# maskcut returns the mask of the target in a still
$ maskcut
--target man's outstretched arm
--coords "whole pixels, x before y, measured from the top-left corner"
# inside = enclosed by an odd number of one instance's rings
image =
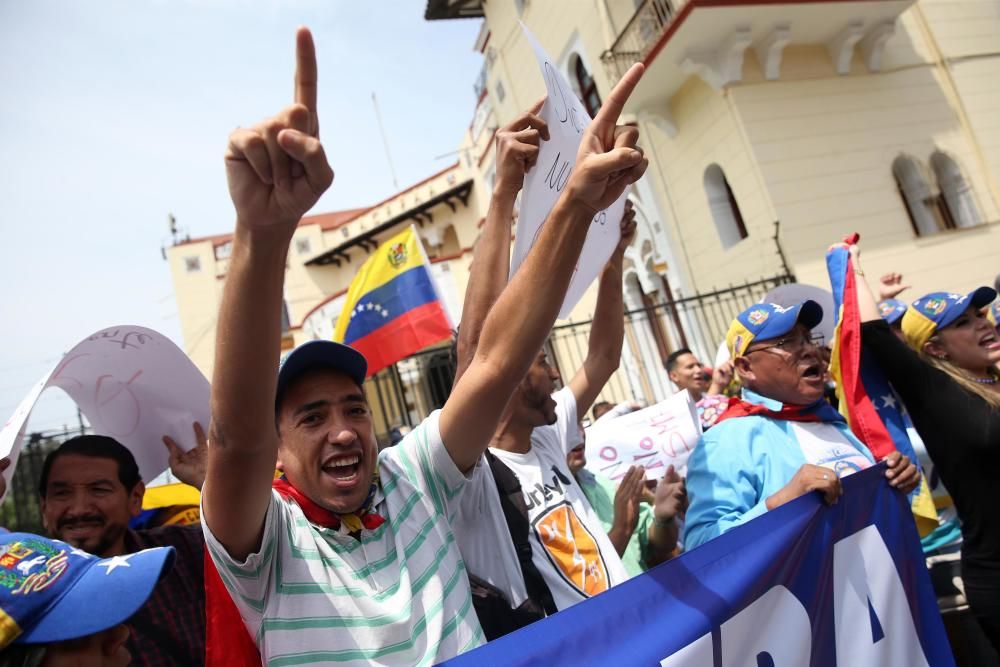
[[[536,163],[540,142],[549,138],[547,124],[537,115],[543,103],[544,98],[508,125],[498,130],[495,140],[496,150],[496,179],[482,234],[477,242],[464,302],[457,344],[457,365],[454,384],[458,383],[461,376],[471,363],[488,313],[508,282],[512,216],[516,198],[522,188],[525,175]]]
[[[299,221],[332,182],[333,174],[318,138],[316,107],[316,66],[314,46],[308,29],[298,31],[295,102],[277,115],[248,129],[238,129],[231,134],[225,157],[229,189],[237,214],[232,252],[218,320],[215,363],[211,396],[212,423],[210,428],[207,472],[202,502],[207,525],[233,558],[242,559],[259,548],[277,454],[278,441],[274,419],[277,364],[279,348],[283,281],[289,243]]]
[[[583,365],[571,379],[569,386],[576,400],[577,415],[585,414],[611,376],[619,366],[624,335],[623,282],[623,254],[636,233],[635,214],[632,204],[628,201],[621,223],[621,239],[600,276],[598,295],[588,343],[588,353]]]
[[[440,420],[442,438],[453,460],[461,470],[468,470],[478,461],[493,434],[512,392],[524,376],[555,321],[593,217],[612,203],[645,171],[647,161],[636,145],[638,134],[635,128],[615,126],[627,98],[644,72],[641,65],[633,65],[608,97],[603,107],[584,132],[573,173],[543,226],[538,239],[514,278],[500,296],[487,317],[474,358],[443,409]]]

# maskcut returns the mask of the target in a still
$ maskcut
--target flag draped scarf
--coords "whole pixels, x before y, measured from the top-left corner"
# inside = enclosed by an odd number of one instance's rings
[[[261,664],[261,658],[254,639],[249,635],[240,614],[216,569],[215,565],[206,548],[204,564],[206,602],[206,667],[242,667]],[[362,509],[355,513],[340,515],[318,505],[289,483],[284,476],[275,479],[271,485],[282,497],[296,502],[310,522],[325,528],[340,529],[342,525],[352,533],[363,528],[374,530],[386,520],[374,512],[373,503],[379,482],[378,470],[376,471]]]

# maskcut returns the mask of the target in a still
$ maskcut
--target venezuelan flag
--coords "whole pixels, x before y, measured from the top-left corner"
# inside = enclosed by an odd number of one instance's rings
[[[362,266],[350,284],[342,312],[336,324],[333,340],[352,346],[368,359],[368,376],[430,345],[451,338],[452,326],[435,287],[419,237],[413,225],[382,244]]]
[[[830,372],[837,384],[836,390],[841,413],[846,417],[853,432],[869,449],[878,461],[897,449],[919,467],[919,462],[906,431],[901,405],[877,363],[864,357],[861,339],[861,323],[857,304],[855,275],[847,246],[836,246],[828,252],[826,258],[837,317],[830,367]],[[937,514],[927,481],[921,470],[921,482],[909,497],[911,507],[921,538],[938,527]]]

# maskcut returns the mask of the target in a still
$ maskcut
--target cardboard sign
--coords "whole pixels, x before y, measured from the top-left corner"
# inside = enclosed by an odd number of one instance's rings
[[[510,274],[512,278],[535,242],[548,215],[566,185],[573,170],[582,135],[591,119],[586,110],[564,77],[528,29],[522,25],[525,36],[535,53],[546,86],[547,98],[539,114],[548,125],[551,140],[541,142],[536,164],[525,176]],[[627,191],[609,207],[594,217],[578,262],[559,313],[559,318],[567,318],[588,287],[600,273],[612,254],[620,238],[620,222],[624,211]]]
[[[653,406],[612,419],[598,422],[586,430],[586,448],[587,468],[600,472],[615,481],[621,479],[632,465],[641,465],[646,469],[646,479],[659,479],[671,464],[683,477],[689,455],[701,437],[701,429],[695,405],[688,391],[682,391]]]
[[[59,387],[72,398],[92,426],[94,433],[113,437],[127,447],[135,456],[142,478],[149,482],[168,468],[168,453],[161,439],[166,434],[188,451],[196,445],[192,424],[197,420],[207,429],[210,417],[208,381],[181,349],[163,335],[145,327],[122,325],[98,331],[73,347],[50,372],[45,374],[24,399],[0,432],[0,457],[10,457],[13,463],[4,474],[8,488],[24,438],[27,421],[41,393],[49,387]]]

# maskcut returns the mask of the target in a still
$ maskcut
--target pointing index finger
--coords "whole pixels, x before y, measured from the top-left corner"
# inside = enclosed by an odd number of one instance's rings
[[[630,68],[615,86],[604,102],[594,119],[594,123],[599,127],[605,126],[613,128],[622,112],[625,104],[644,73],[644,65],[637,63]]]
[[[316,114],[317,100],[317,67],[314,43],[310,32],[308,28],[303,27],[298,30],[296,37],[295,102],[304,105],[312,114]]]

